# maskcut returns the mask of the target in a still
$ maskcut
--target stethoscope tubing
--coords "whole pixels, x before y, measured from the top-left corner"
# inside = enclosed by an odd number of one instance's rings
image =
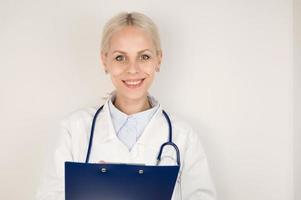
[[[167,121],[169,130],[169,138],[168,142],[163,143],[160,148],[157,158],[157,166],[161,160],[161,156],[164,148],[165,147],[168,145],[169,145],[175,148],[177,159],[177,165],[180,166],[180,153],[179,149],[176,144],[172,142],[172,128],[171,121],[167,113],[163,110],[162,111],[162,112],[164,116]],[[88,148],[86,158],[85,163],[88,163],[89,161],[91,151],[93,140],[95,126],[97,117],[101,110],[103,109],[104,105],[102,105],[96,112],[93,118],[92,123],[90,135]]]

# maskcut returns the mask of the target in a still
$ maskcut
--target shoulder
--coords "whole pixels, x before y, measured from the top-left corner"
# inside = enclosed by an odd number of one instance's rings
[[[78,124],[91,122],[92,119],[97,110],[100,106],[86,106],[88,107],[83,107],[73,110],[69,112],[64,115],[61,121],[61,125],[71,127],[78,125]]]
[[[178,115],[178,114],[171,112],[167,112],[168,115],[172,124],[173,129],[176,130],[180,131],[181,132],[191,132],[193,129],[189,122],[183,118]]]
[[[198,158],[205,157],[206,157],[205,151],[201,140],[200,135],[196,130],[189,122],[178,115],[173,113],[166,113],[169,115],[173,129],[174,141],[177,145],[179,148],[182,153],[183,151],[183,156],[181,157],[184,161],[185,160],[192,157],[187,156],[187,155],[194,154],[194,155],[200,157]]]
[[[181,136],[181,138],[185,137],[185,138],[190,141],[187,142],[195,141],[199,140],[199,137],[196,131],[195,130],[188,121],[176,114],[171,112],[172,113],[167,113],[171,121],[173,132],[177,135]]]

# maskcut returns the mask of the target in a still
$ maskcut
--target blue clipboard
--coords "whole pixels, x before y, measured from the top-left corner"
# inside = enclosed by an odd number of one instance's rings
[[[176,144],[172,142],[172,129],[171,122],[166,112],[163,109],[162,111],[167,121],[169,129],[169,140],[161,145],[157,158],[157,165],[154,166],[130,164],[89,163],[89,158],[92,146],[95,125],[97,116],[103,108],[103,104],[96,112],[93,118],[87,154],[85,162],[75,162],[65,161],[65,200],[171,200],[174,188],[180,168],[180,152]],[[163,150],[163,148],[168,145],[174,147],[177,157],[177,165],[171,166],[162,166],[158,165],[160,163]]]
[[[65,162],[65,200],[169,200],[171,199],[179,170],[179,166],[150,166],[144,165],[122,164],[87,163],[73,162]]]

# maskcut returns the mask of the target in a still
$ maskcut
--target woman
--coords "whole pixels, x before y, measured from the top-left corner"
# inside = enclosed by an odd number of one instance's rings
[[[155,77],[156,72],[159,72],[162,58],[162,53],[158,31],[156,26],[151,19],[143,14],[136,12],[129,13],[123,12],[110,19],[104,27],[101,46],[101,57],[105,73],[109,74],[113,84],[116,88],[105,102],[103,108],[97,118],[97,123],[95,129],[93,146],[89,163],[105,162],[112,163],[143,163],[147,165],[155,165],[158,151],[162,143],[166,142],[168,138],[168,128],[162,112],[163,108],[159,103],[148,91]],[[173,193],[172,199],[195,200],[212,200],[216,198],[215,189],[211,179],[206,156],[198,136],[191,127],[173,115],[169,115],[171,121],[173,133],[173,142],[179,147],[181,158],[181,165],[178,178]],[[58,146],[54,155],[54,167],[46,177],[37,195],[38,200],[57,200],[64,199],[64,161],[82,162],[85,160],[93,116],[99,107],[92,107],[85,109],[78,110],[72,113],[62,121],[62,130]],[[176,158],[173,149],[166,149],[160,165],[176,164]]]

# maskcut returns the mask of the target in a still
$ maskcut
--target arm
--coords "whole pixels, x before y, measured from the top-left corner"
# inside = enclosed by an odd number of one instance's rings
[[[211,178],[210,172],[207,159],[203,148],[199,138],[197,134],[192,130],[190,130],[186,146],[185,155],[183,163],[183,169],[181,177],[182,197],[183,200],[216,200],[216,192],[214,184]]]
[[[73,158],[71,148],[71,135],[69,131],[67,120],[63,120],[61,123],[59,139],[58,138],[57,144],[52,156],[47,165],[44,169],[44,172],[42,176],[41,183],[36,194],[36,200],[65,200],[64,171],[64,162],[68,160],[72,162]]]

